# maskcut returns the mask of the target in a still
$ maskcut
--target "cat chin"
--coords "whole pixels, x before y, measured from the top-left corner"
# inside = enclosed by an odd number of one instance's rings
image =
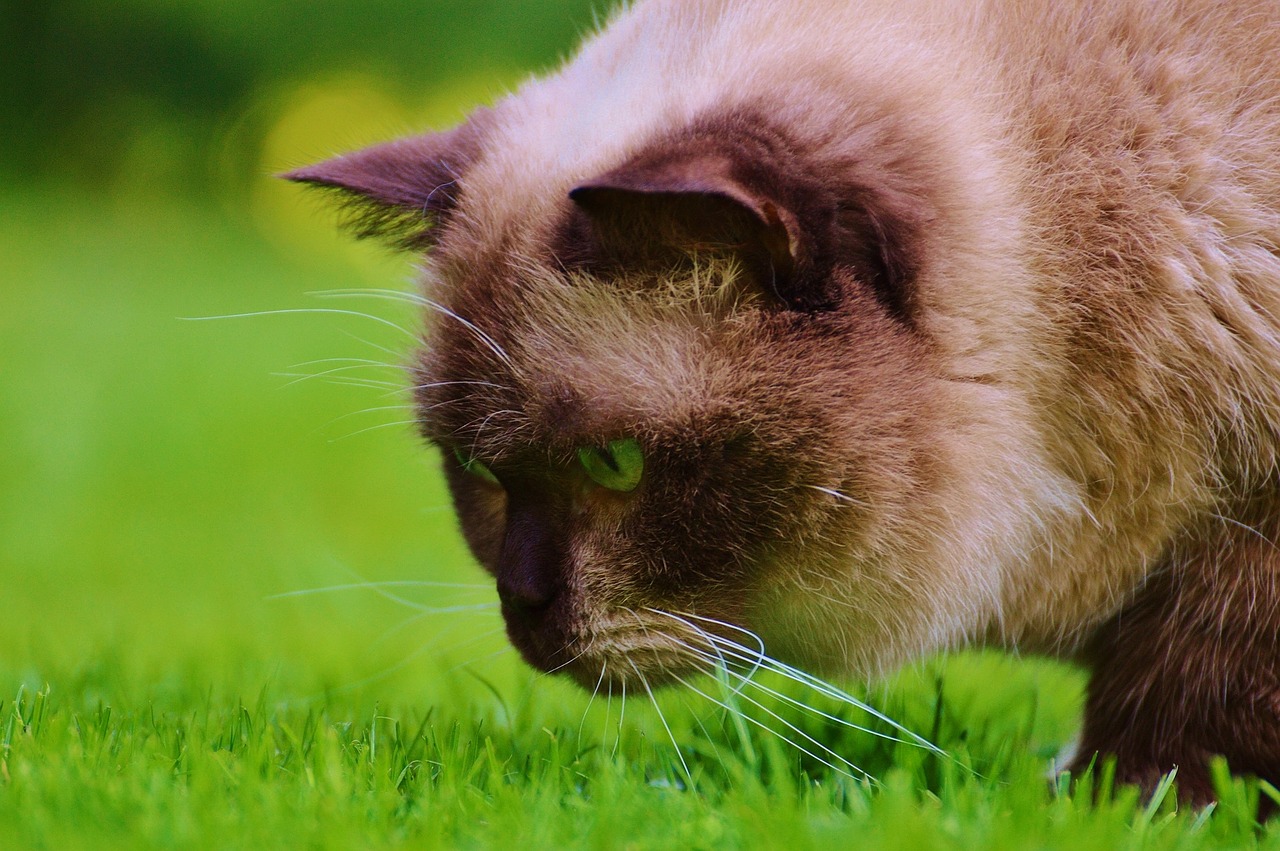
[[[597,659],[583,656],[564,669],[564,673],[586,690],[591,691],[625,688],[637,691],[647,688],[660,688],[673,685],[679,687],[686,686],[691,678],[710,671],[709,667],[692,663],[686,660],[674,660],[666,654],[657,654],[646,651],[635,651],[616,656]]]
[[[544,673],[567,676],[585,689],[592,691],[622,687],[640,689],[646,687],[652,688],[685,683],[690,678],[712,670],[712,664],[683,648],[655,643],[644,644],[631,638],[620,639],[612,636],[589,642],[586,650],[574,651],[567,647],[545,650],[530,642],[512,637],[512,641],[528,664]]]
[[[724,635],[744,631],[724,621],[692,614],[674,615],[655,609],[620,609],[612,613],[590,617],[524,613],[504,608],[508,637],[529,665],[548,674],[566,675],[588,690],[618,686],[645,688],[679,683],[714,669],[718,663],[734,666],[751,665],[751,657],[763,649],[762,645],[748,646]]]

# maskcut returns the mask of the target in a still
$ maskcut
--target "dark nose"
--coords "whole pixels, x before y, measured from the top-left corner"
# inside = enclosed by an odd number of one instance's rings
[[[532,614],[545,609],[555,600],[559,588],[562,556],[556,543],[554,531],[544,512],[538,510],[536,504],[509,504],[506,531],[497,569],[497,589],[504,606],[512,611],[524,614]]]

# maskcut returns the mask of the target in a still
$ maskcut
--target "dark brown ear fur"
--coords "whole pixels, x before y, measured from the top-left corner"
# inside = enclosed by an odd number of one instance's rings
[[[560,260],[568,265],[623,264],[668,259],[672,253],[707,248],[732,251],[790,308],[809,312],[833,309],[841,302],[840,272],[868,287],[896,318],[910,320],[911,282],[918,270],[918,233],[929,218],[922,201],[892,187],[893,176],[860,174],[856,164],[819,163],[815,155],[773,129],[765,119],[743,112],[701,120],[686,131],[661,139],[613,170],[583,183],[569,193],[578,208],[562,234]]]
[[[344,224],[359,238],[378,238],[397,248],[413,250],[425,248],[434,242],[431,232],[458,203],[462,174],[480,153],[480,135],[474,119],[450,131],[406,138],[349,153],[280,175],[285,179],[338,192],[345,214]]]

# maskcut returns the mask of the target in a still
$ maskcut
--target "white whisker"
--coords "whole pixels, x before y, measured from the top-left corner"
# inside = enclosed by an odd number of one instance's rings
[[[744,662],[760,665],[839,702],[852,706],[882,721],[907,736],[914,744],[943,756],[948,756],[941,748],[865,703],[826,681],[779,661],[761,652],[709,633],[708,637],[725,648],[733,656]],[[687,617],[749,635],[758,641],[759,637],[748,630],[727,622],[686,612]]]
[[[406,388],[403,383],[351,376],[332,375],[339,370],[329,370],[324,372],[316,373],[275,372],[272,376],[293,379],[283,386],[290,387],[311,379],[321,379],[326,383],[338,386],[347,386],[381,390],[391,390],[395,393],[403,392]]]
[[[367,433],[383,429],[418,424],[418,420],[412,419],[410,420],[402,420],[378,424],[357,430],[330,440],[330,443],[348,439]]]
[[[347,364],[354,367],[390,369],[399,372],[407,372],[408,368],[403,365],[365,358],[343,357],[330,357],[310,360],[293,364],[287,368],[292,369],[299,369],[333,363]]]
[[[297,378],[296,383],[307,378],[316,378],[359,370],[366,370],[374,368],[384,368],[382,364],[359,363],[346,363],[316,372],[302,372],[296,371],[273,373],[276,375]],[[404,382],[369,378],[360,378],[360,381],[373,382],[390,387],[405,387]],[[304,364],[288,368],[292,370],[301,369]],[[342,376],[345,378],[354,380],[355,376]],[[313,366],[321,364],[310,364]]]
[[[693,778],[675,737],[665,717],[647,680],[633,661],[628,660],[649,697],[661,723],[666,731],[678,758],[690,788],[693,786]]]
[[[387,347],[373,342],[345,330],[341,333],[354,340],[386,354],[397,359],[401,358],[403,354]],[[419,342],[416,338],[414,342]]]
[[[434,613],[428,612],[418,612],[402,618],[400,622],[384,629],[369,645],[370,650],[380,647],[393,637],[413,626],[432,617]],[[445,628],[433,637],[433,640],[439,640],[452,631],[451,628]]]
[[[716,757],[718,763],[724,768],[725,762],[724,758],[716,744],[716,738],[710,732],[704,723],[699,713],[694,710],[682,694],[682,703],[687,711],[693,718],[695,722],[702,731],[705,740],[710,746]]]
[[[418,337],[403,327],[382,317],[357,311],[333,308],[285,308],[269,310],[209,316],[187,317],[179,317],[184,321],[207,321],[246,318],[277,315],[312,314],[329,314],[355,316],[379,323],[397,331],[416,341]]]
[[[454,665],[446,670],[446,674],[469,667],[478,663],[512,652],[514,648],[509,645],[505,645],[494,651]],[[473,644],[504,631],[505,627],[499,627],[476,637],[466,644]],[[454,650],[459,649],[455,646]],[[464,644],[459,646],[468,646]]]
[[[411,410],[416,407],[410,403],[403,403],[394,405],[385,405],[369,407],[354,411],[349,412],[335,417],[328,422],[328,425],[332,425],[342,421],[353,417],[371,413],[376,413],[386,411],[398,411]]]
[[[626,682],[625,679],[620,682],[620,709],[614,747],[611,753],[611,758],[615,757],[620,746],[623,731],[626,703]]]
[[[867,772],[842,757],[833,750],[802,731],[776,713],[744,694],[744,698],[816,746],[821,750],[850,768],[855,774],[814,753],[753,716],[740,713],[738,715],[791,746],[821,763],[834,771],[856,780],[875,780]],[[685,687],[731,713],[735,712],[734,708],[699,689],[681,677],[676,677]]]
[[[541,675],[545,676],[549,676],[554,674],[575,662],[586,653],[586,648],[585,648],[576,654],[562,663],[546,671]]]
[[[719,658],[719,662],[727,667],[727,663],[717,646],[715,636],[685,618],[670,612],[650,607],[645,607],[648,611],[671,618],[692,630],[708,642],[709,647]],[[739,627],[733,627],[737,631],[750,637],[757,643],[758,647],[756,654],[759,660],[766,658],[764,651],[764,642],[759,636],[749,630]],[[755,668],[744,677],[749,681],[761,667],[763,661],[757,661]],[[730,645],[744,649],[741,645],[730,641]],[[696,648],[691,647],[687,648],[696,652]]]
[[[354,590],[376,590],[380,588],[399,587],[439,588],[455,590],[489,591],[491,586],[483,584],[454,583],[412,580],[390,580],[349,583],[275,593],[263,598],[268,600]]]
[[[473,586],[454,586],[445,584],[433,585],[429,583],[399,582],[385,583],[358,583],[314,589],[306,589],[269,595],[263,599],[269,600],[291,598],[356,589],[370,590],[395,603],[425,614],[445,614],[491,610],[496,610],[499,604],[495,601],[480,603],[437,607],[424,605],[387,591],[385,587],[394,587],[415,585],[421,587],[443,587],[459,589],[475,590]]]
[[[601,668],[600,675],[583,712],[578,731],[577,747],[580,752],[581,750],[582,735],[587,716],[604,682],[607,667],[606,663],[602,663]],[[606,725],[607,723],[607,714],[606,716]]]
[[[857,506],[866,508],[871,507],[869,503],[854,498],[837,490],[817,485],[806,485],[810,488],[827,494],[840,500]]]
[[[514,363],[506,351],[488,334],[472,322],[441,304],[425,297],[415,297],[415,303],[455,320],[466,328],[478,340],[496,356],[506,366],[514,372],[518,372]]]
[[[794,682],[812,689],[822,695],[858,709],[888,724],[910,738],[902,739],[824,713],[786,695],[767,688],[757,682],[753,683],[756,687],[769,692],[780,698],[815,713],[826,716],[847,726],[878,737],[927,750],[946,756],[945,752],[932,743],[860,700],[824,681],[768,657],[764,662],[764,667],[781,675]],[[757,656],[749,651],[741,653],[742,648],[735,646],[725,647],[728,654],[748,663],[755,663]]]
[[[891,734],[863,726],[809,705],[800,700],[766,685],[726,666],[723,673],[739,680],[741,684],[735,694],[748,686],[753,687],[773,697],[805,711],[821,717],[840,725],[879,738],[913,747],[925,747],[917,742],[900,738]],[[713,661],[711,654],[706,654],[707,661]]]
[[[452,381],[440,381],[417,385],[412,385],[410,389],[419,390],[431,389],[439,387],[461,385],[470,385],[483,386],[506,391],[510,391],[510,387],[492,382],[480,380],[456,380]]]
[[[423,298],[411,292],[386,288],[337,288],[335,289],[307,292],[308,296],[319,298],[368,298],[380,300],[418,304],[422,304]]]

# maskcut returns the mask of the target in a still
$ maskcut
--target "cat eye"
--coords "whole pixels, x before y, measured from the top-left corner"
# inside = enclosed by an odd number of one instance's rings
[[[577,455],[582,468],[595,483],[607,489],[622,492],[629,492],[635,489],[639,483],[643,472],[644,456],[638,441],[632,438],[612,440],[606,447],[583,447],[578,450]]]
[[[475,458],[464,454],[460,449],[454,448],[454,456],[464,471],[490,484],[499,485],[499,481],[487,465]]]

